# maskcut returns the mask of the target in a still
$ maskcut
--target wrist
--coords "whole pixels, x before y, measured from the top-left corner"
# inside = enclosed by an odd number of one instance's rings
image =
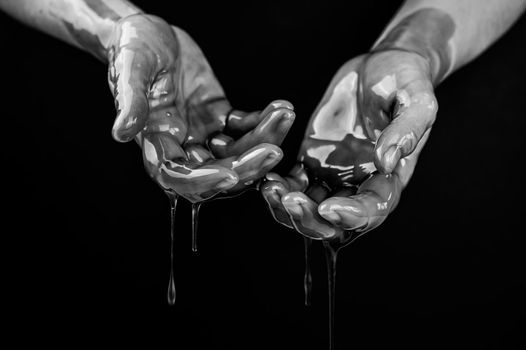
[[[92,54],[106,62],[109,60],[110,52],[112,47],[115,43],[115,38],[119,36],[120,28],[122,22],[130,17],[140,15],[146,14],[137,8],[136,10],[130,9],[128,11],[103,22],[98,26],[96,35],[98,40],[98,45],[93,50],[89,50]]]
[[[427,8],[419,10],[407,16],[397,23],[395,26],[382,36],[372,49],[373,52],[391,50],[396,50],[414,53],[424,58],[427,62],[429,66],[432,85],[436,85],[445,78],[451,69],[452,65],[451,49],[449,44],[449,40],[453,34],[455,26],[453,21],[448,14],[440,10]]]
[[[62,21],[74,43],[104,62],[108,62],[108,54],[113,37],[123,19],[143,13],[140,9],[127,1],[119,0],[111,0],[93,1],[86,0],[79,2],[74,2],[76,5],[62,11],[66,12],[62,14],[63,21]],[[70,14],[71,10],[77,11],[75,17]],[[80,12],[78,8],[83,9]]]

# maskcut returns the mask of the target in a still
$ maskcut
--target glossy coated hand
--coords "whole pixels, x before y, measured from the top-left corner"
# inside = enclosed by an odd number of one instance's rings
[[[286,178],[273,173],[267,175],[268,181],[260,188],[276,220],[289,227],[293,227],[303,235],[315,239],[332,240],[341,245],[348,244],[357,237],[381,224],[398,203],[403,187],[407,184],[414,170],[418,155],[427,139],[437,111],[437,104],[433,92],[428,63],[421,55],[404,51],[392,50],[360,56],[346,63],[337,73],[309,122],[298,158],[298,164]]]
[[[246,113],[233,110],[202,52],[193,40],[181,29],[171,26],[158,17],[143,14],[130,16],[120,20],[110,42],[109,53],[109,84],[115,98],[117,116],[113,129],[114,138],[120,141],[128,141],[135,138],[142,148],[145,167],[150,176],[166,190],[171,190],[193,202],[205,200],[221,192],[233,193],[243,190],[246,185],[263,176],[281,160],[282,152],[278,146],[286,135],[295,117],[292,105],[285,101],[274,101],[262,112]]]

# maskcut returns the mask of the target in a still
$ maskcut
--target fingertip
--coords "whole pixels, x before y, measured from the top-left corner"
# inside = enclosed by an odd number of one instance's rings
[[[289,215],[286,210],[283,206],[281,201],[282,197],[286,195],[287,191],[284,186],[280,183],[276,181],[268,181],[264,183],[260,189],[262,195],[269,208],[272,215],[276,221],[280,223],[289,228],[293,228]]]
[[[119,142],[127,142],[133,139],[145,126],[145,124],[147,112],[145,111],[139,114],[131,115],[130,114],[124,115],[120,112],[118,114],[113,125],[112,130],[112,135],[115,140]]]
[[[254,147],[251,153],[249,153],[249,156],[258,157],[261,153],[262,161],[260,165],[261,169],[265,170],[269,170],[279,163],[283,157],[283,152],[280,147],[273,144],[266,143],[262,143],[255,147]]]
[[[294,111],[290,110],[285,110],[283,113],[281,122],[280,123],[280,127],[282,130],[283,131],[288,131],[292,125],[295,119],[296,115]]]
[[[234,172],[229,171],[225,171],[224,174],[225,175],[215,186],[216,189],[220,191],[225,191],[233,187],[239,182],[239,178],[237,174]]]
[[[263,196],[268,203],[274,208],[281,206],[281,199],[287,192],[283,185],[276,181],[266,181],[262,186],[260,190]]]
[[[298,192],[292,192],[285,195],[281,198],[281,202],[288,213],[292,215],[296,219],[301,219],[303,216],[303,205],[308,204],[308,201],[304,198],[302,193]]]
[[[341,224],[342,219],[340,215],[332,210],[324,209],[319,208],[318,212],[324,219],[333,224],[337,226]]]
[[[285,195],[287,196],[282,197],[281,201],[283,205],[283,206],[289,215],[290,215],[295,219],[300,219],[303,215],[303,211],[301,205],[290,197],[291,196]]]
[[[326,203],[323,203],[318,206],[318,213],[326,220],[334,224],[334,225],[338,225],[340,224],[342,220],[340,215],[334,211],[332,210],[330,205]]]
[[[386,174],[390,174],[393,171],[397,164],[401,156],[400,148],[397,146],[391,146],[384,154],[383,158],[384,170]]]
[[[208,147],[216,157],[224,158],[228,157],[229,151],[233,143],[233,138],[224,134],[218,134],[208,140]]]
[[[209,140],[209,147],[214,147],[216,148],[225,147],[229,144],[228,143],[232,141],[232,138],[228,136],[223,134],[220,134],[215,136]]]
[[[270,172],[265,175],[265,180],[269,181],[275,181],[281,183],[285,182],[284,181],[282,177],[276,173],[272,172]]]
[[[272,164],[274,164],[273,166],[280,162],[284,155],[282,150],[279,146],[271,144],[267,144],[265,143],[261,145],[263,145],[268,153],[265,162],[263,163],[263,167],[266,167]]]
[[[233,166],[236,171],[241,171],[241,167],[249,165],[255,166],[259,169],[266,167],[275,163],[279,162],[283,156],[283,152],[278,146],[271,144],[265,143],[261,143],[242,154],[237,160]]]
[[[135,136],[135,135],[139,132],[132,129],[128,129],[116,127],[115,126],[112,130],[112,136],[114,140],[118,142],[125,143],[131,141]]]
[[[273,156],[274,158],[281,157],[283,156],[283,152],[281,148],[278,146],[274,144],[268,143],[262,143],[257,146],[264,149],[268,154]]]
[[[281,116],[282,120],[282,124],[284,122],[292,122],[295,118],[296,115],[294,111],[286,108],[283,108],[280,110],[282,114]]]
[[[400,148],[396,145],[392,145],[387,148],[387,150],[383,151],[385,148],[380,147],[375,150],[375,155],[374,160],[375,166],[380,173],[385,174],[389,174],[393,172],[401,157],[401,152]]]
[[[282,108],[286,108],[290,110],[294,110],[293,104],[286,100],[275,100],[270,103],[270,105],[275,109]]]
[[[368,214],[366,208],[360,203],[352,198],[345,198],[333,197],[320,204],[318,208],[318,212],[323,218],[337,226],[338,226],[346,230],[353,230],[366,226],[368,222]]]

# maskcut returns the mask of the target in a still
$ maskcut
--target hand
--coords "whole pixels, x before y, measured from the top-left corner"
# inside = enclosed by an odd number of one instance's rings
[[[267,175],[268,181],[260,188],[276,220],[310,238],[335,241],[342,245],[348,244],[357,237],[381,224],[398,203],[402,190],[407,184],[414,170],[419,153],[427,139],[437,111],[437,103],[433,93],[429,64],[423,57],[415,53],[396,50],[389,50],[360,56],[346,63],[337,73],[309,122],[298,158],[298,164],[286,178],[272,173]]]
[[[166,190],[171,190],[193,202],[201,201],[212,197],[221,191],[231,193],[240,191],[253,181],[263,176],[281,160],[282,152],[278,146],[283,140],[295,117],[292,105],[285,101],[274,101],[263,112],[245,113],[232,109],[202,52],[194,41],[181,29],[169,25],[158,17],[140,14],[121,19],[113,33],[109,50],[109,83],[115,99],[117,114],[113,129],[113,138],[124,142],[135,138],[142,148],[144,163],[148,173]]]

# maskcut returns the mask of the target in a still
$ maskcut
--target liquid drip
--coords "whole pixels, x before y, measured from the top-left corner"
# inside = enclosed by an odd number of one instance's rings
[[[323,243],[325,248],[326,258],[327,263],[328,281],[329,312],[329,349],[333,350],[335,346],[335,328],[334,330],[335,322],[334,314],[335,312],[335,290],[336,274],[337,256],[339,248],[335,248],[331,246],[329,242],[325,241]]]
[[[175,221],[175,217],[177,202],[178,197],[176,193],[170,191],[166,191],[167,196],[169,197],[171,209],[171,220],[170,237],[171,241],[170,248],[170,275],[168,288],[167,295],[168,305],[174,305],[176,298],[176,294],[174,274],[174,245]]]
[[[194,253],[197,252],[197,239],[198,225],[198,221],[199,211],[202,203],[200,202],[198,203],[193,203],[192,206],[192,250]]]
[[[310,306],[311,304],[312,277],[310,268],[311,252],[312,241],[310,238],[304,237],[305,259],[305,263],[304,284],[305,302],[305,306]]]

